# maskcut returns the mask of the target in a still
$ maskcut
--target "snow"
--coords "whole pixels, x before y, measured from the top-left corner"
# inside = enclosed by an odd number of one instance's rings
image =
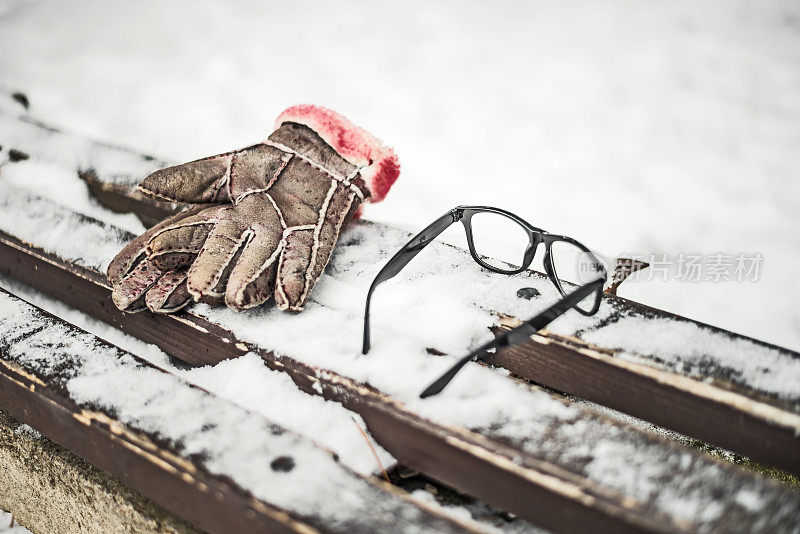
[[[28,439],[37,440],[43,436],[36,430],[30,426],[26,424],[21,424],[15,429],[15,433],[30,438]]]
[[[2,510],[0,510],[0,533],[5,534],[31,534],[31,532],[23,526],[18,523],[14,522],[12,527],[12,514],[9,513]]]
[[[273,424],[260,416],[191,386],[175,376],[144,364],[114,346],[103,344],[93,335],[53,321],[28,304],[0,291],[0,328],[3,332],[3,356],[32,373],[63,386],[74,401],[89,411],[100,410],[131,427],[165,440],[184,457],[194,458],[212,473],[226,475],[255,496],[302,517],[310,517],[320,524],[337,531],[365,530],[366,521],[373,527],[382,526],[400,532],[419,532],[420,511],[390,493],[383,492],[343,468],[329,452],[314,445],[307,439]],[[292,469],[271,469],[274,462],[289,457],[292,462]]]
[[[438,503],[433,495],[427,491],[423,490],[414,490],[411,494],[414,498],[426,503],[427,505],[436,506],[441,510],[451,514],[455,517],[462,519],[472,519],[470,514],[464,507],[451,507],[455,509],[449,509],[451,508]]]
[[[439,424],[472,428],[490,436],[511,441],[534,456],[545,458],[579,473],[589,479],[675,517],[710,526],[728,513],[756,516],[766,509],[780,516],[798,505],[763,480],[730,470],[689,449],[678,450],[629,427],[615,423],[543,391],[508,380],[507,372],[473,364],[467,366],[442,395],[424,401],[417,398],[419,391],[457,356],[490,334],[485,328],[491,320],[487,310],[501,310],[519,315],[532,314],[558,295],[547,280],[535,275],[501,276],[482,271],[470,261],[466,252],[440,243],[429,246],[396,278],[381,286],[374,299],[374,348],[367,357],[360,354],[362,306],[367,286],[390,252],[408,237],[404,232],[377,224],[359,223],[346,230],[328,271],[321,279],[309,305],[302,314],[288,314],[269,307],[237,313],[227,309],[196,305],[191,311],[236,332],[244,340],[374,386],[415,412]],[[274,381],[276,393],[251,391],[257,385],[250,380],[235,391],[246,375],[272,376],[271,372],[259,369],[260,362],[251,355],[236,362],[220,364],[214,369],[191,372],[191,380],[208,381],[242,402],[267,403],[292,389],[287,382]],[[736,496],[743,486],[759,493],[758,512],[741,505]],[[514,296],[521,285],[536,287],[542,295],[530,301]],[[77,219],[72,229],[74,238],[90,248],[82,238],[84,225],[94,228],[87,219]],[[18,227],[28,225],[27,209],[17,209],[12,216]],[[425,350],[431,345],[451,355],[435,358]],[[586,328],[586,319],[569,319],[572,328]],[[600,311],[601,317],[614,312],[607,302]],[[65,216],[54,206],[49,213],[57,219]],[[17,198],[9,191],[7,199]],[[343,424],[356,428],[343,418]]]
[[[40,193],[45,198],[73,211],[96,218],[100,218],[112,223],[116,226],[136,234],[143,233],[144,227],[134,214],[116,214],[103,208],[91,197],[85,184],[75,179],[75,171],[56,165],[38,160],[29,160],[3,166],[0,183],[34,190]]]
[[[0,131],[7,150],[14,149],[28,155],[35,153],[40,160],[58,162],[70,169],[91,170],[113,181],[124,183],[137,183],[144,176],[166,165],[163,160],[143,157],[138,153],[116,148],[112,145],[101,144],[81,136],[52,130],[49,124],[44,128],[38,121],[26,113],[21,112],[19,106],[0,98]],[[75,202],[75,208],[86,206],[86,202],[74,193],[63,201]]]
[[[335,451],[345,465],[362,474],[379,474],[394,463],[393,458],[381,447],[370,438],[370,444],[366,443],[358,427],[366,430],[366,426],[361,417],[346,410],[340,404],[328,401],[318,396],[311,396],[299,390],[288,375],[266,368],[261,358],[253,353],[236,359],[222,362],[216,365],[186,370],[171,370],[186,380],[210,391],[216,395],[246,407],[287,428],[310,437],[331,450]],[[370,449],[370,445],[378,452],[381,464],[377,466]]]
[[[24,189],[19,188],[9,183],[3,174],[0,178],[0,228],[27,242],[31,242],[49,252],[56,252],[71,258],[79,265],[104,272],[108,264],[124,245],[131,239],[132,235],[115,227],[109,227],[94,219],[90,219],[75,212],[54,209],[55,204]],[[76,228],[81,230],[80,235],[75,232]],[[26,214],[20,219],[20,211]]]
[[[264,139],[280,111],[299,102],[321,103],[343,113],[397,149],[404,173],[383,204],[367,207],[366,217],[416,230],[458,203],[490,204],[509,209],[538,226],[575,237],[604,253],[763,252],[764,272],[758,283],[625,283],[620,290],[623,296],[787,347],[800,349],[800,285],[795,282],[800,254],[800,168],[796,156],[800,132],[800,5],[792,0],[713,0],[635,4],[626,1],[549,3],[512,1],[502,4],[448,1],[369,4],[349,1],[318,5],[309,1],[269,4],[249,0],[230,5],[209,0],[173,2],[78,2],[6,0],[0,14],[0,87],[27,92],[35,115],[71,130],[185,161]],[[445,238],[461,241],[460,229],[452,229]]]
[[[168,356],[154,345],[143,342],[85,314],[32,288],[4,275],[0,274],[0,288],[4,289],[28,302],[53,314],[72,324],[97,336],[162,368],[170,368],[171,364]]]
[[[492,514],[492,509],[488,506],[479,502],[475,502],[464,505],[454,505],[447,503],[439,503],[434,496],[427,491],[419,489],[412,492],[410,496],[460,520],[469,519],[476,517],[483,517]],[[483,527],[489,532],[497,534],[501,533],[510,534],[519,534],[523,533],[538,534],[542,534],[548,531],[519,520],[508,522],[497,517],[491,524],[487,523]]]
[[[620,349],[626,352],[619,356],[638,362],[650,363],[652,358],[643,359],[640,355],[655,357],[664,367],[702,379],[712,374],[727,374],[729,380],[740,382],[760,391],[769,392],[780,398],[800,404],[800,358],[792,358],[775,350],[745,339],[735,338],[723,338],[715,332],[691,323],[665,319],[649,319],[639,316],[634,316],[582,334],[581,339],[602,347]]]

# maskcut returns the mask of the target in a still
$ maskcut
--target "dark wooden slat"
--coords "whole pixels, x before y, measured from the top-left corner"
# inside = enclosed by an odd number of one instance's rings
[[[181,442],[159,434],[153,417],[149,412],[143,427],[131,426],[117,417],[115,400],[86,403],[74,400],[69,380],[92,378],[105,382],[103,371],[92,365],[86,374],[82,357],[102,358],[112,374],[123,369],[131,387],[144,386],[143,399],[155,394],[140,381],[153,380],[151,372],[168,373],[27,303],[0,289],[0,299],[8,308],[0,310],[0,408],[95,465],[117,476],[120,480],[208,532],[341,532],[404,531],[409,528],[443,532],[483,531],[475,524],[461,522],[417,505],[387,484],[368,481],[340,466],[331,453],[261,417],[177,379],[167,382],[170,396],[196,398],[197,407],[179,406],[180,412],[208,410],[209,429],[191,430],[191,440],[214,442],[208,448],[212,456],[232,447],[229,454],[247,458],[252,444],[269,444],[268,452],[255,454],[264,464],[250,466],[278,484],[298,483],[269,467],[274,455],[290,452],[298,468],[308,461],[318,469],[322,489],[335,485],[342,493],[343,503],[336,512],[303,513],[283,509],[254,496],[228,475],[211,473],[205,466],[205,453],[183,452]],[[233,430],[249,439],[220,443],[219,433],[229,434]],[[246,428],[233,429],[237,421],[251,424]],[[162,421],[172,424],[165,412]],[[306,492],[320,491],[308,486]],[[317,499],[328,499],[321,493]]]

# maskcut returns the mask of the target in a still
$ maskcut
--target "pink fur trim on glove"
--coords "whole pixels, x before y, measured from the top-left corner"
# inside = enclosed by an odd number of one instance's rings
[[[343,116],[329,109],[314,105],[297,105],[287,109],[276,119],[275,129],[285,122],[299,123],[312,129],[347,161],[361,169],[361,175],[370,191],[371,195],[368,201],[372,203],[382,201],[401,172],[398,160],[392,149],[383,145],[381,141]]]

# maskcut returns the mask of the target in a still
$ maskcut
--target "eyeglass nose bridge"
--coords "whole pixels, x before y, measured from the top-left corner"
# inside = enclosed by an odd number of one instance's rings
[[[468,248],[474,260],[480,264],[483,264],[478,257],[477,253],[475,249],[472,230],[471,219],[473,214],[470,210],[462,213],[458,220],[461,222],[464,228],[467,240]]]
[[[551,251],[550,243],[546,243],[545,255],[543,259],[543,265],[546,273],[549,278],[556,286],[560,291],[560,286],[558,283],[555,272],[552,262]]]
[[[523,261],[522,270],[529,268],[535,256],[539,246],[544,242],[542,238],[538,233],[529,232],[530,242],[525,252]]]

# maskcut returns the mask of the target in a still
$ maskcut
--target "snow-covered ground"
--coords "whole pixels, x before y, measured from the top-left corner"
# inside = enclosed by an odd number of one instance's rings
[[[350,116],[397,148],[404,174],[384,204],[368,207],[367,217],[418,229],[457,203],[481,203],[507,208],[538,226],[576,237],[605,254],[763,254],[759,282],[644,282],[623,284],[620,293],[645,303],[800,350],[800,286],[797,282],[800,245],[800,4],[792,0],[672,2],[422,2],[209,2],[133,2],[4,0],[0,5],[0,89],[26,91],[36,116],[86,134],[138,147],[179,161],[204,156],[264,138],[280,110],[299,101],[325,104]],[[448,238],[459,243],[461,230],[453,228]]]

